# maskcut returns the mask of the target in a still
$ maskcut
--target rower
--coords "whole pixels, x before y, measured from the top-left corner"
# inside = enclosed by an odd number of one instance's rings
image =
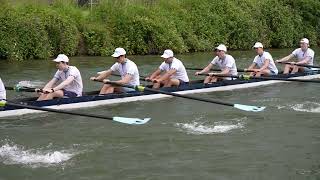
[[[210,76],[207,76],[204,81],[204,84],[210,84],[218,81],[219,80],[225,79],[226,80],[231,80],[231,78],[227,77],[220,77],[214,76],[214,74],[221,75],[232,75],[236,76],[238,74],[236,65],[235,60],[231,55],[227,54],[226,55],[227,50],[226,46],[222,44],[219,45],[219,46],[214,49],[215,57],[204,69],[195,73],[196,76],[200,74],[208,73],[213,67],[215,65],[217,65],[221,70],[221,72],[219,73],[209,73]]]
[[[179,59],[175,58],[172,50],[168,49],[164,51],[165,52],[161,56],[164,60],[157,70],[153,72],[150,76],[145,79],[148,81],[152,81],[153,83],[153,88],[158,88],[162,86],[164,87],[181,86],[188,85],[189,81],[189,79],[185,68],[183,64]]]
[[[102,72],[99,76],[95,77],[91,77],[90,80],[97,81],[102,81],[105,83],[110,80],[104,78],[110,77],[109,76],[114,72],[118,72],[121,76],[121,80],[115,82],[119,84],[126,84],[135,86],[140,85],[138,68],[136,64],[132,61],[126,57],[126,51],[122,48],[116,48],[113,54],[112,55],[116,61],[114,65],[108,70]],[[116,92],[119,93],[126,92],[135,91],[135,89],[128,88],[115,86],[110,84],[104,84],[101,90],[100,89],[100,94],[107,94]]]
[[[284,70],[284,74],[288,74],[291,70],[291,74],[293,74],[299,72],[304,72],[311,71],[311,69],[306,67],[296,66],[295,65],[295,64],[304,65],[313,65],[314,56],[314,52],[313,50],[309,48],[309,41],[307,38],[303,38],[300,42],[300,48],[295,49],[291,54],[279,60],[276,60],[276,62],[286,62],[295,57],[296,58],[298,59],[298,62],[291,62],[291,64],[286,64]]]
[[[270,53],[263,50],[263,44],[259,42],[256,42],[253,47],[255,50],[257,54],[257,55],[254,59],[252,64],[248,67],[249,68],[244,70],[247,71],[251,71],[250,76],[254,76],[259,77],[262,75],[263,76],[276,75],[278,74],[278,70]]]
[[[75,66],[70,66],[69,63],[69,59],[66,55],[62,54],[59,54],[56,59],[52,60],[56,63],[56,68],[58,69],[54,76],[52,80],[48,82],[42,90],[38,99],[38,101],[41,100],[49,100],[58,97],[58,98],[67,97],[75,97],[82,96],[82,92],[83,88],[82,80],[80,72]]]
[[[6,100],[6,92],[5,87],[0,77],[0,101]]]

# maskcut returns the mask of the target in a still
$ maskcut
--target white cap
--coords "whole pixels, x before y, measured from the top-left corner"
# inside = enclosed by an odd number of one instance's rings
[[[69,62],[69,58],[64,54],[59,54],[56,59],[52,60],[55,62]]]
[[[112,57],[118,57],[122,55],[125,55],[126,53],[126,51],[122,48],[116,48],[113,54],[112,53]]]
[[[309,40],[306,38],[304,38],[300,40],[300,43],[304,43],[309,44]]]
[[[263,48],[263,44],[259,42],[256,42],[253,47],[254,48]]]
[[[164,58],[169,58],[174,56],[173,51],[169,49],[167,49],[167,51],[166,49],[161,57]]]
[[[227,49],[225,45],[221,44],[214,49],[217,50],[227,52]]]

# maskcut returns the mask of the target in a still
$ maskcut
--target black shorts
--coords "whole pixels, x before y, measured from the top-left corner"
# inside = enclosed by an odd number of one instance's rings
[[[185,86],[189,84],[189,82],[185,82],[179,79],[179,86]]]
[[[71,91],[69,91],[62,89],[63,93],[64,96],[67,97],[77,97],[77,94]]]

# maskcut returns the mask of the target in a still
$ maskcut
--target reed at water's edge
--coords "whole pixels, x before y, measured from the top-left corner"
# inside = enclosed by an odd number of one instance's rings
[[[302,37],[310,38],[311,46],[320,45],[320,2],[316,0],[239,0],[232,1],[222,0],[135,0],[128,1],[118,0],[100,0],[98,4],[93,6],[92,11],[90,7],[79,7],[72,0],[68,2],[59,0],[50,5],[46,3],[23,3],[8,1],[2,2],[0,14],[0,59],[24,60],[29,59],[44,59],[62,53],[69,55],[109,55],[114,48],[120,46],[128,50],[128,54],[156,54],[169,47],[178,53],[210,50],[219,43],[225,43],[230,49],[248,49],[257,41],[263,42],[266,47],[280,48],[295,47]]]

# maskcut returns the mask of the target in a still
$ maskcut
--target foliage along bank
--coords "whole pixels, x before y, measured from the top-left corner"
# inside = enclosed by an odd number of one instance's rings
[[[120,46],[126,48],[129,54],[157,54],[169,47],[178,53],[201,51],[209,51],[219,43],[225,43],[230,49],[249,49],[257,41],[264,43],[267,47],[280,48],[297,46],[298,41],[303,37],[309,38],[312,45],[320,44],[320,2],[316,0],[238,0],[231,1],[221,0],[137,0],[133,1],[113,0],[101,0],[99,5],[95,5],[92,11],[86,7],[79,7],[71,2],[59,1],[51,5],[36,5],[32,4],[14,5],[4,2],[0,16],[0,59],[24,60],[31,59],[44,59],[62,53],[69,55],[85,55],[106,56],[110,54],[114,48]]]

